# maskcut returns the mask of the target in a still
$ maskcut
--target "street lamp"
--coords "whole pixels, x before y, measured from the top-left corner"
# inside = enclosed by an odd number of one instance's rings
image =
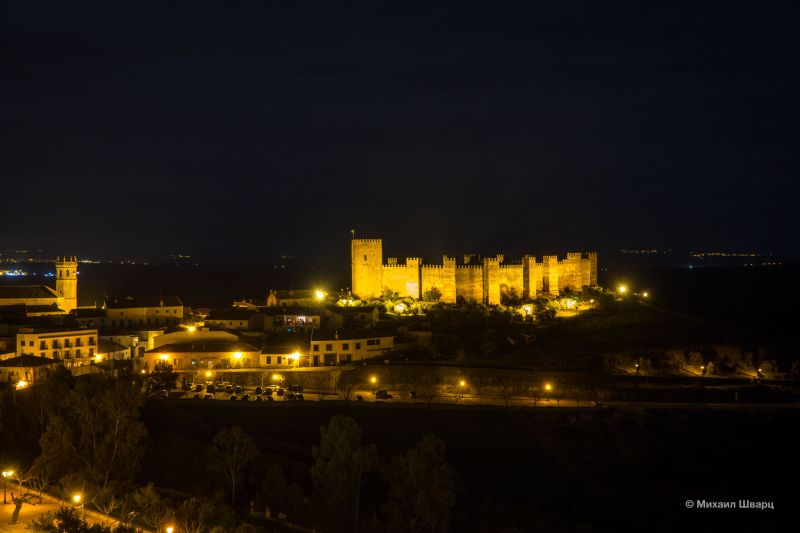
[[[466,385],[466,381],[462,379],[459,381],[460,393],[460,398],[463,399],[465,389]]]
[[[370,377],[370,382],[372,386],[373,390],[373,396],[376,392],[376,391],[375,387],[377,383],[377,377],[373,375],[373,376]]]
[[[166,527],[166,533],[173,533],[174,529],[173,526],[170,526]]]
[[[3,482],[4,496],[3,494],[3,504],[7,504],[6,495],[6,486],[7,478],[11,477],[15,474],[13,470],[7,470],[9,471],[4,471],[2,472]]]
[[[618,288],[618,292],[623,295],[627,292],[628,289],[626,285],[620,285]]]
[[[315,296],[316,300],[320,302],[324,300],[325,296],[326,296],[324,291],[320,290],[316,290],[315,292]]]
[[[82,495],[80,494],[74,494],[72,498],[73,502],[74,502],[75,506],[81,508],[83,511],[84,507],[82,501]],[[85,511],[83,515],[85,519]]]

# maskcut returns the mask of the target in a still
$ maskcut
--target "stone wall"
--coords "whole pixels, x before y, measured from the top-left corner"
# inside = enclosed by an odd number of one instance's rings
[[[388,264],[382,266],[382,286],[395,292],[401,297],[411,297],[417,299],[421,297],[420,284],[420,266],[421,260],[418,258],[406,258],[405,264],[397,264],[396,259],[390,258]]]
[[[457,265],[456,270],[456,292],[457,298],[461,297],[468,302],[482,302],[484,293],[483,284],[483,269],[481,264],[467,264],[463,265]]]
[[[444,255],[442,265],[422,265],[421,270],[421,281],[422,285],[421,289],[423,297],[426,292],[435,287],[440,291],[441,295],[440,301],[446,303],[456,303],[456,263],[455,258],[450,258]]]

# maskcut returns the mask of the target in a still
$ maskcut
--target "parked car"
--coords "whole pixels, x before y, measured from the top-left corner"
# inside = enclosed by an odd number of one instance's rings
[[[291,385],[288,390],[294,393],[302,393],[303,391],[303,386],[301,385]]]
[[[207,385],[206,389],[208,393],[212,393],[216,392],[216,388],[215,385],[211,384],[210,384],[208,385]]]
[[[202,399],[202,396],[199,394],[194,394],[193,397],[193,399]]]
[[[233,387],[230,385],[226,385],[224,389],[225,393],[228,394],[232,394],[233,392]]]
[[[204,395],[203,399],[208,400],[213,400],[215,395],[208,393]]]
[[[234,389],[235,394],[239,395],[243,393],[243,390],[241,386],[236,386]]]
[[[390,399],[394,396],[390,395],[387,390],[376,390],[375,395],[376,399]]]
[[[257,386],[254,391],[256,395],[258,395],[262,394],[263,390],[261,386]]]
[[[237,395],[233,394],[231,394],[229,400],[233,401],[238,400],[238,399]]]
[[[300,401],[304,400],[304,398],[303,393],[297,393],[296,396],[296,400]]]
[[[249,395],[246,393],[245,393],[241,395],[240,400],[244,401],[248,401],[249,399]]]
[[[283,396],[284,394],[284,390],[282,388],[278,388],[276,391],[276,395],[279,396]]]
[[[357,401],[363,401],[364,399],[362,395],[357,395],[356,397]]]
[[[256,401],[264,401],[263,397],[260,395],[256,395],[254,399]]]
[[[204,390],[204,386],[199,384],[195,386],[193,390],[195,392],[200,392]]]
[[[412,399],[416,399],[417,398],[417,394],[415,390],[411,390],[409,393],[409,397]]]

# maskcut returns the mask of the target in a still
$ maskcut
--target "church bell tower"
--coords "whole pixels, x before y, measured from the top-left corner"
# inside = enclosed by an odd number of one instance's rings
[[[59,305],[67,314],[77,307],[77,271],[78,265],[76,256],[57,258],[55,263],[56,271],[56,292],[59,299]]]

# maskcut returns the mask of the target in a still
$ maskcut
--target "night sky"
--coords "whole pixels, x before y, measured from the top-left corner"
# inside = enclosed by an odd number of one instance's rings
[[[179,251],[210,259],[268,259],[284,252],[318,261],[347,254],[351,227],[361,236],[383,236],[386,254],[440,256],[442,252],[536,253],[641,247],[742,250],[800,255],[798,204],[798,9],[793,2],[559,2],[510,4],[497,2],[371,2],[344,7],[330,1],[46,2],[5,0],[0,9],[0,249],[27,247],[88,256],[155,256]]]

